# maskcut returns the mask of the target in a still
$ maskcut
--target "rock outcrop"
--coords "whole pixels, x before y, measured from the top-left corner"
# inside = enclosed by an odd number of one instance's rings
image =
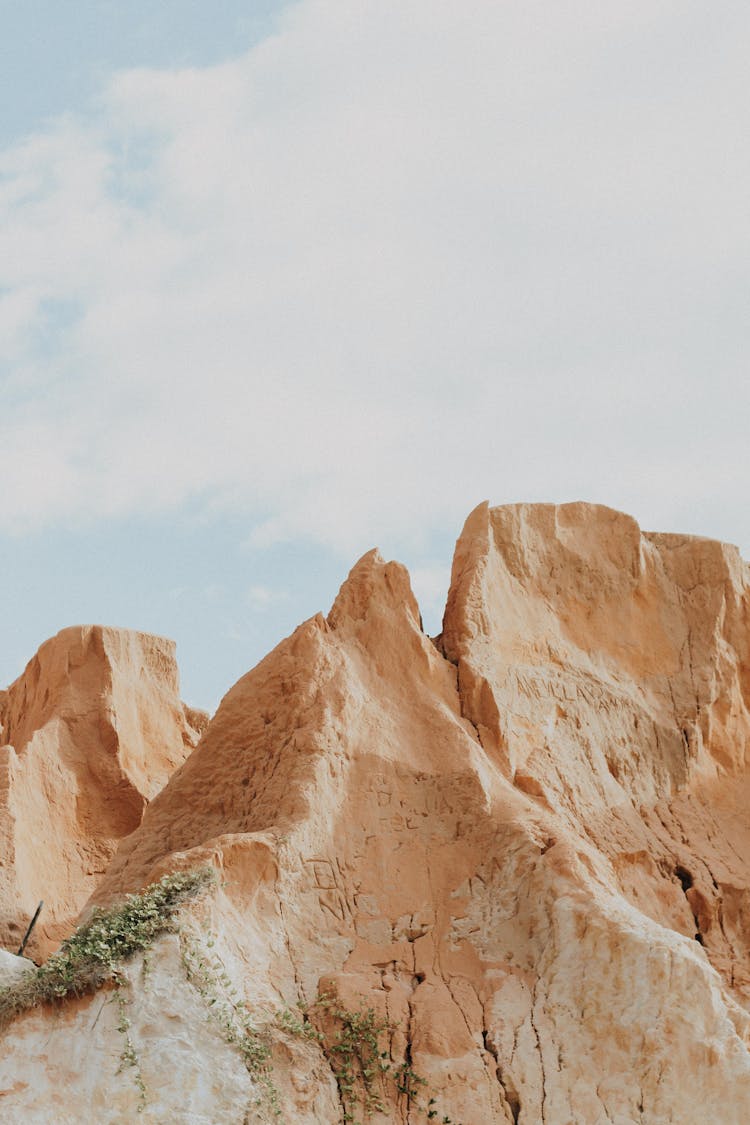
[[[95,626],[67,628],[43,645],[22,674],[0,697],[0,944],[15,952],[39,900],[45,903],[27,952],[36,958],[50,952],[71,929],[80,910],[101,879],[119,841],[139,825],[146,805],[193,749],[208,720],[203,713],[186,709],[181,702],[173,642],[130,631]]]
[[[750,1117],[749,848],[747,742],[750,729],[750,574],[734,548],[696,538],[643,534],[632,519],[600,506],[482,506],[471,515],[458,542],[442,636],[425,637],[405,569],[370,552],[353,568],[330,613],[307,621],[228,693],[194,753],[149,804],[138,827],[123,839],[94,897],[111,902],[172,870],[212,862],[222,873],[222,885],[185,920],[185,934],[160,941],[144,980],[139,964],[130,965],[130,1011],[145,1096],[125,1070],[118,1075],[115,1009],[98,998],[24,1016],[6,1034],[0,1089],[7,1121],[42,1121],[55,1087],[67,1090],[53,1120],[72,1123],[83,1106],[96,1106],[99,1122],[260,1122],[274,1119],[257,1070],[244,1068],[209,978],[190,972],[191,957],[216,967],[213,982],[225,978],[272,1041],[271,1070],[283,1121],[312,1125],[364,1118],[364,1104],[342,1078],[321,997],[335,995],[344,1010],[371,1009],[383,1024],[388,1067],[367,1119],[375,1125],[449,1120],[466,1125],[704,1124],[743,1125]],[[299,1001],[311,1005],[310,1036],[273,1014]]]
[[[458,544],[442,643],[445,653],[457,666],[464,711],[476,725],[485,750],[514,785],[550,810],[608,861],[607,878],[633,905],[662,925],[698,940],[728,985],[749,1001],[750,935],[746,929],[750,851],[748,747],[750,738],[750,592],[748,568],[734,547],[690,536],[642,534],[633,519],[605,508],[579,504],[557,507],[540,505],[476,510]]]

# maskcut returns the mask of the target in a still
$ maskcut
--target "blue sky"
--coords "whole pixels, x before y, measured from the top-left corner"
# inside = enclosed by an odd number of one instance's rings
[[[678,3],[487,0],[299,0],[294,4],[173,2],[1,4],[0,69],[0,685],[14,678],[44,638],[71,623],[96,621],[160,632],[177,639],[185,698],[211,708],[234,681],[303,618],[328,606],[353,561],[373,544],[409,565],[428,628],[438,630],[453,541],[477,501],[588,499],[630,511],[645,527],[719,536],[750,552],[747,488],[750,83],[745,58],[750,12],[745,4]]]
[[[285,5],[277,0],[254,0],[253,4],[227,0],[159,0],[159,4],[138,0],[73,0],[59,4],[46,0],[27,0],[22,4],[5,0],[0,5],[2,32],[0,39],[0,70],[4,94],[0,107],[0,135],[5,143],[25,135],[61,113],[85,112],[101,93],[113,70],[136,67],[167,67],[208,66],[246,50],[263,37],[273,33],[277,17]]]

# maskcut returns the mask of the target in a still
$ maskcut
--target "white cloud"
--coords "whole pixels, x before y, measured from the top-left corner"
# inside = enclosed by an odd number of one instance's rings
[[[631,510],[647,524],[750,538],[743,474],[748,468],[746,349],[750,85],[744,52],[750,13],[745,5],[559,2],[302,0],[283,18],[279,33],[239,59],[203,70],[126,72],[116,75],[88,119],[66,117],[0,156],[0,336],[8,366],[0,394],[0,528],[13,531],[54,521],[170,510],[187,502],[246,512],[258,543],[302,535],[350,551],[377,541],[409,543],[458,520],[477,500],[592,498]],[[50,339],[49,309],[60,306],[66,314]]]
[[[246,596],[246,601],[249,607],[255,612],[263,612],[288,599],[288,592],[284,590],[274,589],[268,586],[260,584],[254,584],[248,590]]]

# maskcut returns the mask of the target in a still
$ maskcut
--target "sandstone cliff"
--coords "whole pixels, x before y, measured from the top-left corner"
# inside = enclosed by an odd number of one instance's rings
[[[139,633],[99,627],[69,628],[45,643],[13,685],[0,695],[0,944],[15,952],[40,898],[45,904],[28,950],[33,956],[47,953],[69,932],[81,908],[101,878],[119,840],[138,827],[147,801],[157,793],[194,747],[208,716],[186,710],[180,702],[173,642]]]
[[[316,1125],[366,1117],[360,1088],[344,1081],[320,997],[336,994],[339,1010],[373,1009],[389,1059],[371,1122],[551,1125],[746,1123],[750,1118],[748,779],[745,753],[750,727],[750,574],[733,548],[701,539],[643,534],[632,519],[606,508],[577,504],[476,509],[458,541],[442,636],[426,638],[405,569],[371,552],[354,567],[328,616],[307,621],[229,692],[197,748],[145,810],[142,821],[122,842],[95,894],[101,903],[138,889],[168,871],[212,862],[223,883],[185,919],[183,934],[160,940],[144,971],[131,963],[129,1008],[143,1089],[118,1064],[117,1014],[105,996],[22,1016],[6,1034],[0,1089],[8,1121],[79,1121],[85,1105],[103,1122],[260,1122],[275,1119],[258,1069],[244,1065],[228,1027],[237,1010],[247,1011],[272,1042],[272,1081],[283,1121]],[[313,1007],[303,1031],[282,1015],[300,999]]]

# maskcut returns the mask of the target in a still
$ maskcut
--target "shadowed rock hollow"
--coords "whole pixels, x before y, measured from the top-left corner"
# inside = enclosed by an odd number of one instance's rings
[[[335,992],[346,1009],[370,1007],[393,1029],[383,1040],[394,1066],[404,1064],[427,1082],[421,1108],[387,1081],[369,1120],[415,1125],[432,1112],[465,1125],[510,1122],[526,1125],[744,1123],[750,1120],[749,781],[745,755],[750,727],[750,592],[747,567],[733,547],[697,538],[642,533],[632,519],[606,508],[575,504],[477,508],[458,541],[442,636],[424,636],[407,572],[371,551],[353,568],[330,613],[307,621],[229,691],[196,749],[145,809],[126,787],[118,816],[120,844],[94,895],[102,903],[138,889],[168,870],[212,862],[224,883],[192,912],[189,924],[204,936],[261,1028],[279,1008]],[[0,1086],[8,1121],[80,1121],[83,1105],[101,1121],[249,1122],[273,1120],[256,1081],[186,980],[177,937],[163,939],[151,955],[148,981],[131,965],[133,1034],[147,1096],[143,1105],[128,1073],[118,1073],[115,1018],[98,997],[24,1016],[6,1032]],[[271,1022],[274,1079],[283,1120],[319,1125],[341,1121],[351,1106],[331,1067],[331,1045],[285,1032]],[[158,784],[169,771],[137,759]]]

